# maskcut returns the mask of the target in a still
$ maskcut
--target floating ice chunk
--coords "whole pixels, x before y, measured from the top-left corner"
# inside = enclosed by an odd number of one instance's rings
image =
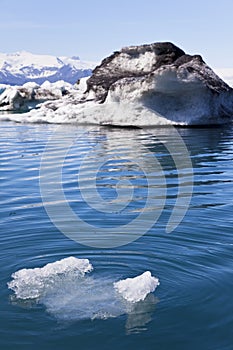
[[[150,322],[154,307],[157,301],[153,294],[147,295],[155,290],[159,282],[157,278],[151,276],[151,273],[148,271],[134,278],[129,278],[116,282],[115,278],[111,273],[107,276],[97,275],[85,275],[93,269],[88,259],[78,259],[74,257],[69,257],[53,263],[50,263],[41,268],[25,269],[20,270],[11,275],[13,279],[7,286],[14,291],[15,295],[11,299],[21,305],[32,307],[35,302],[45,306],[47,312],[57,319],[64,321],[73,321],[85,319],[105,319],[118,317],[125,314],[128,315],[126,326],[128,333],[138,331],[146,324]],[[116,289],[123,297],[122,299],[117,296]]]
[[[38,298],[42,296],[53,289],[54,284],[59,289],[59,285],[63,278],[68,276],[73,277],[83,277],[85,273],[90,272],[93,268],[88,259],[80,259],[73,257],[69,257],[52,263],[50,263],[41,268],[26,269],[26,268],[20,270],[12,274],[13,280],[8,283],[8,287],[14,291],[17,298],[24,299],[31,299]]]
[[[114,286],[118,293],[122,295],[122,297],[128,301],[135,303],[145,299],[148,294],[154,291],[159,284],[160,284],[158,279],[152,276],[150,271],[147,271],[142,274],[136,277],[132,278],[128,278],[114,283]]]

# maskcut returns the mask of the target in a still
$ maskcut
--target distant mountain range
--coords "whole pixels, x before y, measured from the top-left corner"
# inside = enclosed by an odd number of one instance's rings
[[[34,82],[41,84],[45,81],[54,82],[61,80],[74,84],[79,79],[91,75],[92,69],[97,65],[93,62],[81,61],[78,56],[68,57],[58,57],[47,55],[39,55],[30,53],[25,51],[13,53],[10,54],[0,53],[0,84],[18,85],[22,85],[27,82]]]

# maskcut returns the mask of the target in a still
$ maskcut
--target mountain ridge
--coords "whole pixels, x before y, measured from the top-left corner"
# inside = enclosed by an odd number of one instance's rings
[[[51,55],[35,54],[25,51],[21,51],[13,53],[0,53],[0,84],[15,85],[22,85],[28,82],[36,82],[37,84],[41,84],[46,81],[53,82],[60,80],[73,84],[79,79],[91,75],[92,71],[96,64],[88,61],[83,61],[77,56],[68,57],[64,56],[57,57]]]

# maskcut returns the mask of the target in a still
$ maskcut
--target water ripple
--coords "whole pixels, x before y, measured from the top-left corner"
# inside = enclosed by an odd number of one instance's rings
[[[154,339],[153,348],[164,343],[164,348],[169,349],[172,341],[179,343],[179,339],[184,334],[194,338],[199,333],[204,345],[207,336],[212,349],[231,349],[230,345],[233,341],[231,334],[232,312],[233,264],[232,260],[233,242],[232,230],[233,188],[233,158],[232,129],[179,130],[190,152],[194,173],[194,190],[190,208],[182,222],[171,235],[164,232],[177,195],[177,176],[174,163],[163,145],[157,141],[155,137],[139,130],[97,128],[94,132],[86,127],[64,126],[64,134],[68,139],[75,131],[79,137],[68,152],[63,171],[63,184],[66,197],[75,211],[96,224],[111,227],[111,223],[104,215],[96,213],[84,204],[78,186],[78,170],[86,153],[99,142],[101,147],[89,159],[84,168],[86,177],[83,183],[91,196],[92,190],[89,181],[97,157],[106,160],[105,165],[99,170],[98,183],[101,196],[106,199],[116,199],[115,183],[120,179],[130,179],[136,187],[134,202],[137,206],[130,209],[128,215],[137,215],[142,210],[147,193],[145,176],[139,167],[131,163],[130,159],[140,159],[145,167],[155,179],[160,177],[153,169],[151,159],[155,155],[162,165],[166,179],[167,193],[165,208],[156,224],[138,240],[122,247],[105,249],[85,247],[65,237],[49,220],[41,199],[39,185],[39,171],[41,156],[47,141],[56,126],[42,125],[17,125],[9,123],[2,123],[0,137],[0,178],[1,204],[0,208],[1,276],[2,294],[1,303],[6,324],[3,328],[3,339],[9,338],[11,333],[21,342],[24,337],[20,332],[15,323],[13,328],[8,327],[12,319],[22,321],[22,328],[33,331],[36,335],[43,333],[53,321],[45,315],[43,308],[38,307],[35,311],[38,319],[37,329],[33,329],[33,314],[28,306],[24,320],[24,311],[20,311],[7,302],[8,293],[6,284],[13,272],[20,269],[37,267],[71,256],[89,259],[93,265],[97,275],[116,280],[138,275],[146,270],[159,277],[161,284],[156,292],[155,299],[149,300],[142,316],[140,309],[135,311],[124,325],[125,332],[132,335],[143,331],[148,343]],[[103,330],[99,321],[95,320],[87,326],[96,333]],[[105,322],[105,334],[112,334],[114,328],[124,321],[120,316],[110,331]],[[165,140],[170,138],[168,130],[162,128],[157,131]],[[144,326],[137,326],[136,316],[147,319]],[[185,169],[182,181],[183,186],[187,186],[186,177],[190,169]],[[228,341],[222,342],[220,337],[228,331]],[[56,156],[58,141],[54,145],[54,159],[51,159],[51,167]],[[186,343],[184,348],[194,349],[197,344],[194,340],[194,345]],[[80,324],[79,333],[85,333],[86,324]],[[123,219],[114,215],[115,224],[121,224]],[[141,147],[142,143],[148,147],[148,151]],[[156,208],[149,213],[153,217]],[[158,191],[158,197],[162,194]]]

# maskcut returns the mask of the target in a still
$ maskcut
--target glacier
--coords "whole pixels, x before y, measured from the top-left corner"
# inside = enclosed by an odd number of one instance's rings
[[[4,118],[20,122],[73,123],[84,124],[127,126],[141,127],[146,126],[169,125],[191,126],[198,125],[214,125],[231,123],[233,114],[233,89],[226,83],[205,63],[200,55],[188,55],[180,48],[169,42],[157,43],[125,47],[106,58],[95,68],[89,78],[81,79],[78,88],[67,95],[56,101],[41,103],[40,108],[21,115],[4,116]]]

